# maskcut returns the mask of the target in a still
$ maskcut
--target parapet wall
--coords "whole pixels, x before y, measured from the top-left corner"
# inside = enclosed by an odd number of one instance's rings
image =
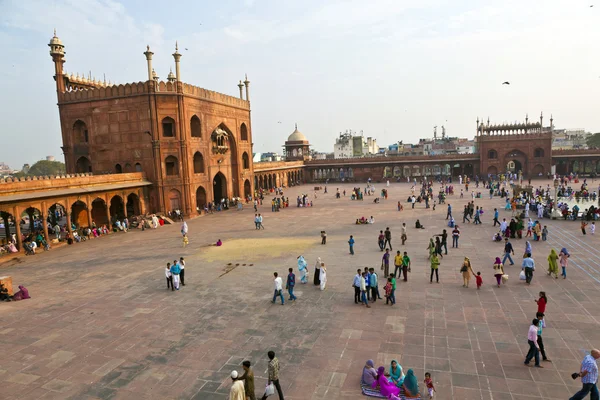
[[[153,93],[177,93],[177,83],[161,81],[157,83],[152,82],[142,82],[122,84],[96,88],[68,90],[60,94],[60,103],[78,102],[132,96]],[[235,106],[240,108],[249,109],[249,102],[236,97],[205,89],[188,84],[182,83],[183,94],[191,96],[208,101]]]
[[[294,168],[300,168],[304,166],[304,161],[276,161],[272,162],[258,162],[253,164],[253,169],[255,173],[279,169]]]
[[[475,140],[482,141],[499,141],[506,140],[504,141],[525,140],[530,140],[548,138],[552,139],[552,132],[529,132],[525,133],[507,132],[494,132],[496,133],[478,135]]]
[[[338,164],[369,164],[373,163],[382,164],[389,164],[397,162],[409,162],[448,161],[475,161],[479,160],[479,154],[475,153],[476,154],[457,154],[421,156],[397,156],[385,157],[381,156],[375,157],[348,158],[328,159],[323,159],[306,161],[305,165],[313,166]]]
[[[0,198],[4,195],[11,195],[20,192],[55,190],[65,189],[75,187],[88,186],[92,191],[95,186],[119,183],[140,182],[145,181],[145,175],[141,172],[135,172],[133,173],[110,174],[102,175],[92,175],[91,173],[73,174],[67,174],[55,176],[32,177],[22,178],[10,178],[0,179]]]

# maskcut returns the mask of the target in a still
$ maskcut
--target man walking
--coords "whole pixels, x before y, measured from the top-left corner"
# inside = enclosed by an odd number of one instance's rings
[[[284,298],[282,292],[282,278],[278,277],[278,273],[274,271],[274,278],[275,276],[274,283],[274,293],[272,301],[272,303],[275,303],[277,296],[279,296],[281,300],[281,304],[284,305]]]
[[[528,337],[529,350],[525,359],[524,364],[528,366],[532,358],[535,358],[535,367],[542,368],[544,367],[540,365],[539,354],[539,346],[537,342],[537,338],[539,319],[533,319],[532,323],[529,329],[527,337]]]
[[[259,227],[259,223],[258,214],[255,214],[254,221],[255,225],[255,229],[260,229]]]
[[[288,289],[289,296],[289,300],[291,301],[295,301],[296,297],[293,292],[295,284],[295,275],[293,272],[293,268],[289,268],[289,273],[287,277],[286,286],[287,291]]]
[[[509,242],[508,238],[505,238],[504,256],[502,262],[503,266],[504,265],[507,258],[509,259],[510,263],[510,265],[514,265],[514,263],[511,257],[511,252],[513,256],[514,254],[514,250],[511,243]]]
[[[441,234],[435,236],[441,237],[440,250],[440,252],[442,247],[443,247],[445,251],[445,255],[447,255],[448,254],[447,249],[447,237],[448,235],[446,230],[445,228]]]
[[[354,240],[352,235],[350,235],[349,242],[348,240],[350,254],[353,255],[354,255],[354,248],[355,240]]]
[[[496,207],[494,210],[494,220],[493,218],[494,225],[493,225],[495,228],[496,224],[500,225],[500,223],[498,219],[499,217],[499,213]]]
[[[258,225],[259,229],[262,228],[264,230],[265,229],[263,223],[263,218],[261,214],[259,212],[258,217]]]
[[[523,259],[522,266],[525,272],[526,279],[526,283],[530,286],[533,276],[533,272],[535,269],[535,263],[533,259],[531,258],[531,254],[527,253],[525,258]]]
[[[251,362],[247,360],[242,362],[242,365],[244,372],[243,376],[237,378],[238,380],[243,381],[244,385],[244,389],[247,399],[252,400],[256,400],[255,393],[254,377],[254,373],[251,367]]]
[[[384,233],[385,237],[384,248],[388,243],[390,251],[391,250],[393,250],[391,243],[391,232],[389,227],[387,227]]]
[[[455,226],[452,232],[453,245],[452,246],[453,248],[457,248],[459,247],[458,244],[460,235],[460,231],[458,225],[455,225]]]
[[[284,400],[284,398],[280,384],[279,379],[279,372],[280,368],[278,359],[275,357],[275,353],[273,351],[269,351],[268,354],[269,361],[268,366],[268,384],[273,383],[277,391],[280,400]],[[267,398],[266,394],[261,398],[264,400]]]
[[[402,258],[402,265],[403,279],[406,283],[407,279],[407,273],[411,271],[411,261],[409,257],[405,251],[404,254]]]
[[[395,270],[394,273],[394,277],[400,277],[400,273],[402,266],[402,256],[399,250],[397,253],[394,259]],[[386,270],[386,272],[385,276],[389,276],[389,272],[388,274]]]
[[[450,204],[448,204],[447,209],[447,215],[446,220],[447,220],[452,217],[452,208]]]
[[[598,376],[598,368],[596,360],[600,357],[600,350],[594,348],[589,356],[588,354],[582,361],[580,373],[572,375],[574,379],[580,376],[583,388],[568,400],[582,400],[591,392],[591,400],[597,400],[600,398],[597,386]]]
[[[360,301],[361,303],[361,290],[360,292],[361,278],[362,278],[360,269],[357,269],[357,274],[354,278],[353,282],[354,294],[354,300],[355,304],[359,304]]]
[[[179,277],[181,270],[177,260],[174,260],[173,264],[170,269],[170,271],[172,275],[172,282],[173,288],[174,286],[176,290],[179,290],[179,281],[180,283]]]
[[[406,227],[406,223],[403,223],[402,226],[402,236],[401,234],[402,245],[404,245],[407,239],[407,233],[406,235],[407,230]]]
[[[464,206],[463,215],[463,223],[465,223],[465,221],[471,222],[469,218],[470,212],[470,210],[468,206],[466,205]]]

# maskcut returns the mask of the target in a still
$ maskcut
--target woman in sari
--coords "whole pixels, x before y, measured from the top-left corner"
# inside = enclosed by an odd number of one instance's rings
[[[188,231],[188,227],[186,222],[184,221],[181,228],[181,232],[183,236],[187,235]]]
[[[302,284],[306,284],[308,281],[308,273],[307,264],[303,256],[299,256],[297,261],[299,270],[301,275],[301,279],[300,279]]]
[[[461,272],[463,277],[463,287],[469,288],[468,287],[470,281],[471,275],[475,275],[472,269],[471,263],[469,258],[465,256],[463,264],[461,268]]]
[[[555,279],[558,279],[558,255],[554,249],[551,249],[551,251],[547,259],[549,264],[548,273],[549,277],[550,276],[554,273]]]
[[[18,300],[30,299],[30,296],[27,289],[22,285],[20,285],[18,286],[20,290],[14,294],[13,299],[13,300],[17,301]]]
[[[428,247],[426,248],[428,251],[428,259],[430,259],[433,254],[436,254],[436,249],[435,245],[434,240],[433,238],[430,238],[430,241]]]
[[[315,272],[313,281],[314,285],[320,285],[320,275],[321,259],[322,258],[318,257],[315,266]]]
[[[532,249],[531,245],[529,241],[526,241],[525,250],[523,257],[524,258],[528,257],[527,256],[527,254],[532,254]]]
[[[401,387],[404,381],[405,376],[402,370],[402,368],[400,364],[395,359],[391,361],[391,363],[389,371],[391,381],[399,387]]]
[[[418,382],[416,377],[412,369],[409,369],[405,377],[403,385],[404,390],[407,398],[414,398],[419,397],[419,391]]]
[[[502,280],[502,276],[504,275],[503,267],[503,264],[500,258],[501,257],[496,257],[493,268],[494,268],[494,275],[497,281],[497,285],[499,288]]]
[[[374,364],[373,360],[367,360],[366,364],[363,368],[361,383],[362,384],[371,386],[376,380],[377,376],[377,372],[374,368]]]
[[[387,398],[389,398],[391,395],[398,396],[400,392],[400,388],[394,384],[389,382],[389,381],[385,376],[385,368],[382,366],[380,366],[377,371],[377,375],[375,381],[371,384],[372,388],[379,386],[381,394]]]
[[[325,263],[322,262],[321,264],[320,271],[320,289],[321,291],[325,290],[327,280]]]

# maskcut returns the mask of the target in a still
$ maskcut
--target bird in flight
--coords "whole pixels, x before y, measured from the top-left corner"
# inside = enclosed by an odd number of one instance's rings
[[[186,52],[188,49],[189,48],[185,48]]]
[[[283,122],[279,121],[276,123],[280,124]]]
[[[501,84],[503,85],[510,85],[510,82],[506,81]]]

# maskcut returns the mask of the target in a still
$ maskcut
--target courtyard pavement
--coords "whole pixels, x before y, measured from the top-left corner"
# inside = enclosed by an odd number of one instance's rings
[[[493,207],[501,208],[500,217],[511,217],[500,198],[477,199],[476,204],[484,207],[483,225],[462,224],[461,210],[470,198],[448,197],[462,232],[459,249],[452,249],[440,262],[440,284],[428,283],[427,239],[446,228],[446,205],[439,205],[435,211],[418,204],[413,211],[405,201],[411,191],[408,183],[391,183],[388,198],[377,205],[369,195],[362,202],[349,200],[350,184],[328,184],[329,194],[319,192],[312,208],[295,208],[296,194],[307,192],[313,197],[313,184],[287,189],[292,207],[272,214],[268,199],[259,211],[264,214],[265,230],[254,230],[252,206],[188,220],[190,245],[183,249],[179,224],[152,230],[122,233],[0,263],[0,275],[12,275],[14,285],[25,284],[33,299],[0,305],[0,398],[41,399],[226,399],[230,385],[229,373],[247,359],[253,361],[257,395],[261,395],[267,379],[267,351],[274,350],[281,363],[280,381],[287,399],[362,399],[359,382],[363,365],[368,358],[388,368],[391,359],[397,359],[405,370],[412,368],[421,383],[425,371],[431,372],[437,389],[436,399],[487,399],[503,400],[566,399],[581,387],[571,376],[588,350],[600,346],[600,295],[599,236],[582,236],[577,222],[543,220],[550,232],[548,242],[531,242],[538,267],[531,287],[518,280],[519,265],[505,267],[510,280],[498,289],[492,274],[493,259],[502,253],[503,244],[491,242]],[[395,307],[378,302],[369,309],[353,303],[352,280],[357,268],[374,267],[379,272],[382,254],[377,245],[378,232],[391,227],[393,250],[408,251],[413,261],[408,283],[399,282]],[[522,364],[528,348],[526,334],[537,309],[534,300],[542,289],[548,294],[547,327],[542,334],[551,363],[543,363],[545,369],[529,368]],[[296,286],[297,302],[271,305],[274,270],[284,277],[292,266],[299,280],[295,257],[303,254],[311,272],[310,284]],[[550,278],[544,273],[550,248],[568,247],[572,254],[567,280]],[[186,285],[179,291],[166,290],[164,264],[182,256],[186,258]],[[474,270],[482,272],[484,287],[463,288],[459,270],[464,256],[470,257]],[[315,260],[320,256],[327,265],[328,282],[325,292],[312,284]],[[403,221],[408,225],[408,244],[400,247],[400,227]],[[354,225],[356,218],[374,216],[375,225]],[[526,241],[513,240],[518,264]],[[354,235],[356,256],[348,255],[348,235]],[[336,187],[349,191],[347,197],[334,198]],[[327,246],[320,245],[320,230],[328,231]],[[413,228],[417,217],[427,227],[423,231]],[[209,246],[219,238],[225,243],[222,247]],[[404,212],[396,211],[397,200],[404,204]],[[386,185],[376,184],[377,192]]]

